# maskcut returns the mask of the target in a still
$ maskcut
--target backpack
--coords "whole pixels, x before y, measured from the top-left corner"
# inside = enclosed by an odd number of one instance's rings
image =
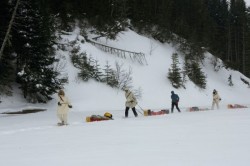
[[[178,103],[179,101],[179,97],[176,93],[176,97]]]
[[[179,102],[179,96],[176,94],[172,94],[171,96],[172,102]]]
[[[112,114],[108,112],[107,112],[103,115],[106,117],[112,119]]]

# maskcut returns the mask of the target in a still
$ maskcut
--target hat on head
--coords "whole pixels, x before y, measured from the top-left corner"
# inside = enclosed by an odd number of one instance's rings
[[[129,89],[130,88],[126,87],[125,86],[124,91],[128,91]]]
[[[174,92],[175,91],[171,91],[172,95]]]

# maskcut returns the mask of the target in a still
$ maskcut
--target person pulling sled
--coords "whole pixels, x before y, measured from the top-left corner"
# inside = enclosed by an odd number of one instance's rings
[[[129,110],[131,107],[134,114],[135,117],[139,116],[138,115],[136,111],[135,107],[137,104],[137,100],[134,94],[127,88],[123,89],[125,90],[125,95],[126,99],[125,106],[126,106],[125,111],[125,118],[129,117],[128,116]]]

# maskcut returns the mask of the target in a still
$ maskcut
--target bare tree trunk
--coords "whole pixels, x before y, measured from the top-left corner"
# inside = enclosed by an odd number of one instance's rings
[[[6,31],[5,37],[3,41],[3,43],[1,47],[0,54],[0,59],[1,59],[3,52],[9,36],[9,34],[11,30],[12,25],[15,17],[16,13],[20,0],[17,0],[13,13],[8,27],[7,32]]]
[[[110,14],[112,18],[113,16],[113,14],[115,6],[115,2],[113,0],[109,0],[109,4],[111,7],[111,13]]]

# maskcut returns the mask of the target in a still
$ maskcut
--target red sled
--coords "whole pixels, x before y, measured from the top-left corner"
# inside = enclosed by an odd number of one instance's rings
[[[151,111],[149,108],[148,110],[144,110],[144,116],[149,116],[160,115],[169,114],[169,110],[165,110],[155,111]]]
[[[92,115],[88,117],[86,117],[86,122],[102,121],[110,120],[114,120],[113,119],[105,116],[97,115]]]
[[[245,106],[237,104],[231,105],[233,104],[228,104],[228,109],[232,109],[241,108],[247,108],[249,107]]]

